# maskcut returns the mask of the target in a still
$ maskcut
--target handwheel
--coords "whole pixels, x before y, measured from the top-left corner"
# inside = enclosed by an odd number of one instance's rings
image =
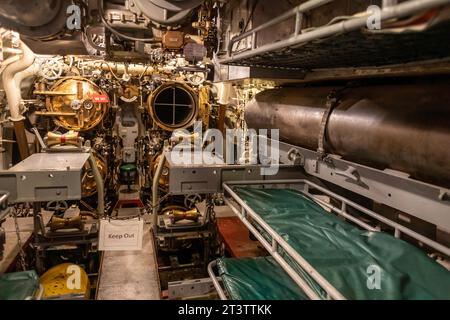
[[[56,59],[49,59],[43,62],[42,62],[39,68],[40,75],[46,79],[49,80],[55,80],[61,77],[61,76],[63,72],[64,64],[60,60]]]
[[[68,208],[68,203],[65,201],[51,201],[47,203],[46,208],[47,211],[62,212],[66,211]]]

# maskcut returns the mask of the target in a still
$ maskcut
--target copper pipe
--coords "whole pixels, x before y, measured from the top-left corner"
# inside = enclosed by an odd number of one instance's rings
[[[50,91],[42,91],[38,90],[33,92],[36,95],[40,95],[57,96],[67,96],[76,95],[77,93],[70,92],[66,92]]]
[[[225,134],[225,122],[227,107],[227,105],[219,104],[219,111],[217,123],[217,128],[223,133],[221,134]]]
[[[42,111],[38,111],[34,113],[37,115],[44,116],[65,116],[72,117],[77,115],[76,113],[72,112],[60,112]]]

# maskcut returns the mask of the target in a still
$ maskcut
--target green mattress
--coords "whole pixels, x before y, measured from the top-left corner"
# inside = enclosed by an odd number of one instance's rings
[[[230,259],[224,258],[217,260],[217,267],[228,295],[233,300],[304,300],[308,298],[302,291],[272,257],[258,257],[256,258]]]
[[[0,276],[0,300],[24,300],[28,298],[33,297],[35,292],[39,287],[39,278],[37,274],[34,270],[30,270],[32,271],[27,271],[11,273],[4,274]]]
[[[367,231],[358,228],[329,213],[316,203],[298,191],[285,189],[260,189],[236,187],[235,192],[299,253],[327,280],[348,299],[450,299],[450,272],[429,257],[421,250],[406,242],[385,233]],[[245,299],[265,299],[270,293],[265,292],[267,287],[274,288],[278,282],[284,282],[281,286],[286,288],[287,278],[281,276],[280,267],[276,268],[276,264],[272,259],[232,261],[222,260],[219,269],[223,274],[225,286],[233,298],[240,298],[239,292],[244,292],[241,296]],[[318,294],[325,298],[325,294],[310,277],[294,263],[289,262],[315,288]],[[299,299],[299,292],[291,295],[292,287],[281,295],[274,293],[273,299]],[[253,269],[256,276],[250,276]],[[245,264],[251,265],[248,269]]]

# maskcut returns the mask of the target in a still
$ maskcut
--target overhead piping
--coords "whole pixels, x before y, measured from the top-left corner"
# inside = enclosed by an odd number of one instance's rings
[[[35,60],[34,54],[28,46],[21,42],[20,44],[20,48],[23,54],[20,59],[8,65],[4,70],[2,74],[2,80],[7,99],[10,112],[10,119],[13,121],[20,121],[24,119],[20,112],[21,95],[20,84],[13,80],[19,72],[23,71],[32,65]],[[21,79],[18,76],[17,80]]]

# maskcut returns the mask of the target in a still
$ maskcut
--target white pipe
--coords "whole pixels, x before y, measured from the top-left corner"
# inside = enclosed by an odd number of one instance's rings
[[[7,99],[10,112],[10,119],[13,121],[19,121],[23,120],[23,116],[20,114],[21,92],[20,87],[20,83],[18,86],[14,78],[16,74],[26,69],[32,65],[35,59],[35,55],[28,46],[21,42],[20,47],[23,53],[22,57],[18,60],[8,65],[4,70],[2,74],[2,80]]]
[[[230,97],[232,88],[232,84],[231,83],[227,83],[223,82],[221,83],[214,84],[217,88],[218,103],[222,105],[228,105],[230,102]]]
[[[21,85],[23,81],[24,80],[32,76],[35,76],[39,71],[40,66],[38,63],[34,62],[33,64],[24,70],[15,74],[13,78],[16,88],[18,88],[20,93],[21,91]],[[19,106],[20,108],[20,102],[22,101],[22,97],[20,96]],[[19,108],[19,112],[23,110]]]
[[[386,8],[389,7],[396,5],[397,5],[397,0],[383,0],[382,4],[382,8]]]
[[[27,79],[29,77],[36,75],[39,71],[39,63],[33,63],[33,64],[29,66],[29,67],[22,71],[17,73],[14,77],[14,80],[16,84],[20,89],[20,86],[23,80]]]
[[[5,152],[1,150],[3,147],[3,114],[2,117],[0,124],[0,168],[1,170],[5,170],[7,169],[7,165],[5,159]],[[6,68],[6,67],[20,59],[20,55],[15,55],[6,59],[1,63],[0,68],[0,73],[1,75]],[[0,86],[3,87],[2,78],[0,78]]]
[[[15,55],[13,56],[12,56],[3,61],[0,66],[0,74],[2,74],[2,73],[7,66],[12,63],[18,60],[19,60],[20,56],[19,55]]]

